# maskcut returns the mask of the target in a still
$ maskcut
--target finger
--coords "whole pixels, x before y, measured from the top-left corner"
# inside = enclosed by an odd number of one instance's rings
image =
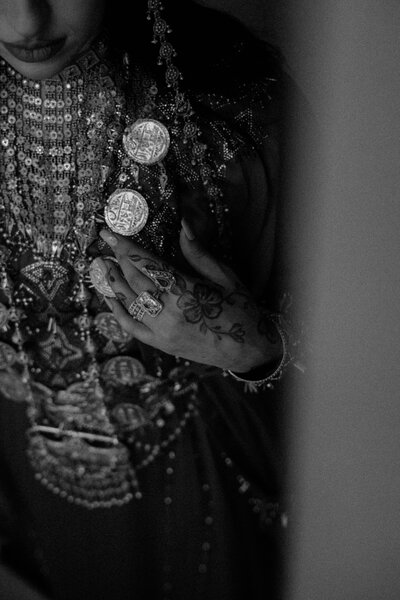
[[[96,260],[98,266],[102,272],[104,278],[110,288],[114,293],[115,297],[126,311],[129,313],[129,308],[138,296],[135,291],[131,288],[122,275],[118,266],[107,260],[98,257]]]
[[[111,263],[111,264],[108,268],[107,280],[115,295],[125,309],[130,315],[132,314],[130,309],[133,303],[137,303],[138,295],[131,288],[122,275],[117,267]],[[144,314],[139,320],[150,329],[153,330],[155,325],[155,317],[165,308],[165,304],[160,299],[150,292],[146,294],[147,290],[142,290],[141,305],[143,306]]]
[[[154,255],[150,252],[140,247],[131,240],[110,232],[107,230],[101,230],[100,235],[112,248],[127,281],[137,293],[144,291],[156,292],[157,287],[156,283],[157,273],[161,276],[160,284],[162,283],[162,273],[172,276],[173,281],[178,284],[181,282],[183,275],[177,272],[173,267]],[[162,289],[161,284],[157,289]]]
[[[197,272],[206,278],[222,286],[227,289],[234,287],[236,279],[232,271],[209,254],[197,240],[193,231],[185,220],[182,218],[182,228],[180,234],[180,245],[183,253],[186,259]]]
[[[139,294],[144,291],[148,291],[154,294],[157,290],[156,286],[150,277],[148,277],[145,270],[151,263],[143,259],[144,265],[140,270],[138,262],[133,263],[131,259],[125,255],[119,255],[118,262],[121,271],[127,282],[133,291],[137,294]]]
[[[130,239],[126,237],[109,231],[110,230],[102,229],[99,236],[111,247],[115,255],[118,259],[129,258],[131,263],[140,269],[142,263],[149,260],[160,263],[159,259],[150,252],[140,247]]]
[[[138,295],[131,287],[125,279],[116,265],[109,261],[104,261],[100,258],[98,260],[98,264],[105,276],[107,282],[115,294],[116,298],[120,301],[127,311],[132,302],[136,299]]]

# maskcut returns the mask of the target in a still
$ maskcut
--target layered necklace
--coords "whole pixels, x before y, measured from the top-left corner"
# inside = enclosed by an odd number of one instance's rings
[[[96,216],[103,205],[102,197],[117,139],[121,136],[122,118],[125,111],[125,99],[110,76],[103,58],[105,47],[100,42],[96,49],[89,52],[80,63],[68,69],[55,79],[39,82],[27,80],[2,61],[0,65],[1,103],[2,185],[0,207],[3,245],[1,249],[1,285],[4,302],[1,307],[3,329],[13,325],[12,345],[2,343],[2,367],[19,371],[28,401],[28,415],[30,422],[28,452],[38,479],[53,491],[72,501],[88,506],[110,506],[128,501],[137,487],[137,481],[130,463],[127,447],[117,438],[115,427],[105,406],[88,305],[92,294],[88,288],[87,279],[91,263],[86,250],[96,237]],[[33,333],[23,322],[25,308],[29,313],[29,294],[18,294],[7,265],[18,257],[31,264],[33,274],[62,272],[60,279],[71,269],[76,273],[71,298],[78,311],[77,323],[82,351],[83,369],[76,383],[54,395],[50,389],[34,380],[35,360],[26,350],[26,343]],[[54,317],[49,317],[48,328],[54,330],[54,339],[64,335]]]
[[[152,206],[170,194],[164,159],[172,142],[167,127],[154,116],[158,90],[154,80],[135,75],[126,56],[116,67],[108,64],[106,43],[99,41],[93,49],[54,79],[39,82],[26,79],[0,60],[0,128],[1,160],[0,233],[3,241],[0,250],[0,325],[7,341],[0,342],[0,370],[3,390],[10,386],[10,397],[16,394],[28,402],[29,442],[28,453],[37,477],[48,489],[72,502],[91,508],[119,505],[141,495],[135,471],[146,466],[176,438],[195,409],[196,383],[175,380],[166,385],[162,379],[148,376],[139,361],[129,356],[117,356],[104,367],[98,363],[96,344],[93,337],[93,320],[89,307],[92,296],[90,285],[104,296],[104,282],[100,281],[88,249],[97,237],[98,221],[123,235],[131,236],[152,228]],[[34,378],[41,370],[27,346],[39,333],[25,319],[35,299],[15,285],[22,260],[41,287],[46,285],[41,279],[46,270],[61,279],[73,271],[73,288],[69,291],[68,300],[78,313],[75,323],[82,348],[81,367],[76,382],[56,392]],[[160,15],[157,3],[153,3],[154,33],[160,44],[160,55],[166,64],[166,83],[172,99],[169,104],[172,132],[179,130],[191,159],[207,189],[212,211],[221,192],[214,184],[206,157],[206,145],[201,141],[190,104],[179,88],[180,73],[172,63],[173,54],[166,40],[167,30]],[[138,403],[113,403],[113,384],[125,377],[127,384],[135,387]],[[110,314],[100,313],[95,320],[103,325],[113,340],[126,342],[126,336]],[[49,315],[47,326],[55,340],[64,336],[55,316]],[[187,397],[184,409],[177,414],[170,398]],[[137,434],[151,421],[151,438]],[[133,443],[138,457],[133,468],[130,447]],[[104,378],[112,384],[104,386]],[[168,418],[173,425],[165,426]]]

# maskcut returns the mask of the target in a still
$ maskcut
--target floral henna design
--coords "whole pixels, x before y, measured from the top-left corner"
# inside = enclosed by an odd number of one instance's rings
[[[207,284],[199,283],[194,284],[193,292],[185,291],[179,298],[176,305],[182,310],[186,320],[190,323],[197,323],[206,319],[215,319],[222,313],[222,305],[224,298],[220,292]]]
[[[186,321],[192,324],[199,324],[200,331],[204,334],[211,332],[220,340],[226,335],[238,343],[243,344],[245,340],[245,330],[242,324],[234,323],[229,330],[222,329],[222,325],[211,325],[208,321],[217,319],[222,314],[224,301],[232,307],[238,300],[242,300],[242,309],[248,309],[252,303],[251,297],[244,286],[240,282],[236,282],[236,289],[228,294],[224,294],[223,287],[202,282],[195,282],[192,292],[188,290],[185,278],[178,272],[172,269],[170,265],[166,264],[161,261],[146,259],[137,254],[129,253],[128,257],[133,264],[145,272],[151,270],[160,272],[165,271],[169,272],[174,276],[175,284],[171,290],[172,294],[177,296],[177,307],[182,311]],[[139,263],[145,260],[145,264],[139,267]]]
[[[120,292],[115,292],[116,298],[125,306],[126,306],[128,302],[127,297],[124,293]]]
[[[222,339],[222,335],[227,335],[231,337],[235,342],[243,344],[244,342],[245,331],[240,323],[236,323],[231,326],[230,331],[225,331],[221,329],[221,326],[208,327],[217,337],[220,341]]]
[[[142,258],[144,257],[140,257],[142,256],[136,254],[128,253],[127,258],[134,264],[139,262],[144,259]]]
[[[206,321],[218,318],[223,309],[223,302],[227,300],[220,291],[209,285],[202,283],[195,283],[194,287],[192,292],[186,291],[181,295],[177,301],[177,305],[182,311],[187,322],[194,324],[200,323],[200,331],[205,334],[209,331],[213,333],[220,341],[224,335],[230,336],[235,341],[239,343],[244,343],[244,338],[245,332],[242,326],[238,323],[233,324],[229,330],[223,330],[220,325],[211,325]]]
[[[238,280],[235,284],[236,289],[225,297],[225,300],[228,304],[233,305],[235,304],[235,300],[242,300],[243,302],[242,308],[245,310],[249,308],[250,306],[254,305],[254,302],[246,287],[241,283]]]
[[[116,292],[115,293],[115,297],[124,305],[128,304],[127,303],[127,297],[123,292],[119,291],[118,291]],[[111,265],[107,270],[107,280],[112,283],[116,283],[116,279],[113,273],[113,268]]]
[[[116,280],[115,279],[114,275],[112,273],[112,266],[109,266],[107,270],[107,278],[109,282],[115,283]]]

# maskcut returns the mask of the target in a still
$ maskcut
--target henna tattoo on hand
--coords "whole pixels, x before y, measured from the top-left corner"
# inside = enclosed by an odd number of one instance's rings
[[[127,256],[130,261],[134,264],[140,262],[144,258],[139,255],[131,253],[128,253]]]
[[[110,265],[107,270],[107,278],[111,283],[115,283],[116,279],[115,278],[113,274],[112,276],[112,268]]]
[[[205,283],[195,283],[192,292],[187,290],[177,299],[177,305],[182,311],[188,323],[197,323],[206,319],[215,319],[222,313],[222,305],[224,298],[220,291]]]
[[[187,323],[198,324],[200,332],[204,334],[211,333],[219,340],[223,340],[223,336],[229,337],[240,345],[245,343],[245,329],[241,323],[233,323],[229,329],[223,329],[221,325],[209,323],[221,315],[224,303],[233,306],[241,301],[242,311],[254,306],[254,302],[246,288],[239,281],[235,281],[235,289],[227,294],[222,286],[212,283],[200,281],[195,282],[191,292],[188,288],[186,279],[179,272],[172,269],[170,265],[158,260],[144,258],[134,253],[128,253],[128,259],[138,268],[143,271],[166,271],[171,273],[176,281],[170,292],[177,297],[176,305],[182,312]],[[141,261],[145,261],[142,267],[137,266]]]
[[[236,280],[235,285],[236,289],[229,294],[225,297],[225,301],[232,306],[234,305],[236,300],[243,300],[242,309],[246,310],[252,306],[254,308],[254,301],[246,287],[240,282]]]
[[[240,323],[233,324],[229,330],[224,330],[221,325],[212,325],[208,321],[217,319],[221,314],[223,310],[223,303],[227,301],[230,305],[234,304],[230,296],[224,296],[222,292],[213,285],[198,282],[194,284],[193,292],[186,290],[179,297],[177,301],[177,305],[182,311],[186,321],[193,324],[199,324],[200,331],[204,334],[211,331],[220,341],[223,336],[228,336],[236,342],[244,344],[245,331],[243,327]],[[229,303],[226,299],[229,298]]]
[[[216,336],[220,341],[223,335],[230,336],[236,343],[244,344],[245,340],[244,341],[245,331],[243,327],[240,323],[234,323],[230,329],[226,331],[222,330],[221,326],[208,327]]]
[[[116,298],[125,306],[126,306],[128,302],[127,297],[125,294],[119,291],[118,290],[115,294]]]
[[[128,301],[127,297],[123,292],[119,291],[115,291],[115,297],[125,306],[127,305]],[[116,278],[113,274],[113,268],[114,267],[110,266],[107,271],[107,278],[109,282],[114,283],[116,282]]]

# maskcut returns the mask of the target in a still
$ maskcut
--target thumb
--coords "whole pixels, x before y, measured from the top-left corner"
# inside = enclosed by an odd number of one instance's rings
[[[207,252],[197,239],[192,229],[184,218],[181,222],[182,226],[180,234],[180,245],[184,256],[191,266],[200,274],[204,277],[226,288],[230,288],[235,278],[229,268],[220,262]]]

